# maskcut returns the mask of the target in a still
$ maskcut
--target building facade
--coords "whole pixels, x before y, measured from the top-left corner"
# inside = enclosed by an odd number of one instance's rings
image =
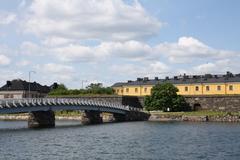
[[[181,95],[191,95],[189,96],[196,95],[240,95],[240,74],[233,74],[229,72],[228,72],[224,75],[213,75],[209,74],[201,75],[185,75],[175,76],[172,78],[167,77],[164,79],[158,79],[158,77],[155,77],[155,79],[150,79],[147,77],[143,78],[139,78],[138,77],[136,81],[129,81],[125,83],[117,83],[112,86],[112,87],[117,95],[138,96],[144,96],[149,95],[151,94],[151,90],[153,86],[159,83],[171,83],[177,87],[179,91],[178,94]]]
[[[17,80],[7,81],[5,85],[3,85],[0,89],[0,99],[7,99],[12,98],[12,99],[31,98],[39,98],[46,97],[50,90],[55,88],[57,87],[57,83],[55,83],[51,86],[43,86],[36,82],[30,83],[26,81],[24,81],[20,79],[15,79]]]

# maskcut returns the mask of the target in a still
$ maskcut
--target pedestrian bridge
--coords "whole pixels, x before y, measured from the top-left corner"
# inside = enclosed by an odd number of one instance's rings
[[[83,98],[28,98],[24,99],[0,99],[0,114],[25,113],[30,113],[29,123],[29,127],[42,126],[42,127],[47,126],[55,126],[55,122],[54,111],[69,110],[80,110],[84,111],[83,121],[85,121],[90,124],[95,123],[101,123],[102,121],[100,114],[103,112],[112,113],[116,121],[123,121],[138,120],[142,119],[142,115],[143,113],[141,108],[132,107],[127,105],[123,105],[118,103],[111,103],[106,101],[96,100],[87,100]]]
[[[91,100],[87,100],[79,98],[34,98],[32,99],[6,99],[0,100],[0,113],[2,114],[19,113],[24,113],[36,111],[46,111],[50,110],[54,111],[65,110],[88,110],[105,112],[114,113],[125,114],[130,111],[142,111],[140,110],[142,109],[133,107],[126,105],[122,105],[118,103],[113,103],[102,101]]]

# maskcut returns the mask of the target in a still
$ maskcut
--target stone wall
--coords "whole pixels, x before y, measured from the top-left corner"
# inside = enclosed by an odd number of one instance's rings
[[[151,121],[160,121],[164,122],[181,121],[198,122],[240,122],[240,116],[236,115],[226,114],[227,115],[216,116],[210,115],[212,116],[207,115],[197,116],[177,115],[171,114],[157,114],[151,113],[151,115],[148,120]]]
[[[240,111],[240,95],[224,96],[219,96],[215,95],[217,96],[185,96],[186,101],[187,101],[193,110],[204,110],[221,111],[230,111],[228,112],[235,111]]]
[[[217,95],[213,95],[209,96],[185,96],[184,95],[185,99],[190,106],[192,110],[204,110],[221,111],[227,111],[231,112],[236,111],[240,111],[240,95],[233,95],[223,96]],[[141,105],[139,106],[143,107],[144,105],[144,97],[138,97],[138,103],[139,101]]]

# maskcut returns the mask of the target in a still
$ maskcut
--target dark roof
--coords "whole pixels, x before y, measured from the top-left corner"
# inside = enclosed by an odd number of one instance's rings
[[[236,82],[240,82],[240,74],[233,74],[229,72],[226,73],[228,74],[222,75],[213,75],[209,74],[201,75],[185,75],[175,76],[172,78],[167,77],[164,79],[158,79],[157,77],[154,79],[148,79],[147,77],[143,78],[137,78],[137,80],[135,81],[130,81],[123,83],[115,83],[112,87],[131,86],[137,85],[135,86],[144,85],[155,85],[159,83],[164,83],[164,82],[168,83],[177,84],[188,84],[207,83],[217,83]]]
[[[29,89],[29,82],[21,80],[22,79],[15,79],[17,80],[7,81],[5,85],[0,88],[0,91],[28,91]],[[45,85],[45,86],[40,85],[39,83],[33,82],[34,83],[30,83],[30,87],[31,91],[37,91],[42,93],[46,93],[50,92],[50,87]]]

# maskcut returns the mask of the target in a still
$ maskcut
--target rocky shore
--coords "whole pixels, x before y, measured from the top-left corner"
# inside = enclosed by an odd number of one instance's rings
[[[0,121],[26,121],[28,120],[29,116],[28,114],[23,114],[25,115],[0,115]],[[82,118],[81,115],[79,116],[55,116],[55,119],[58,120],[62,120],[77,121],[81,121]],[[107,115],[103,115],[103,122],[113,122],[114,120],[112,115],[110,114],[105,114]]]
[[[148,121],[158,121],[165,122],[180,121],[199,122],[240,122],[240,116],[238,115],[233,115],[229,114],[223,115],[181,115],[175,114],[177,115],[171,114],[164,114],[154,113],[150,113],[150,117],[149,117]],[[29,116],[26,114],[22,115],[0,115],[0,120],[13,121],[27,121]],[[58,120],[74,120],[81,121],[81,116],[55,116],[55,119]],[[103,121],[106,122],[112,122],[112,118],[113,119],[111,115],[104,115],[103,117]]]
[[[0,120],[11,121],[24,121],[28,120],[29,116],[27,115],[0,115]],[[79,115],[79,117],[75,116],[55,116],[55,119],[58,120],[79,120],[80,122],[81,118]]]
[[[151,114],[150,118],[149,116],[149,121],[182,121],[199,122],[240,122],[240,116],[234,115],[221,115],[223,116],[217,115],[206,115],[196,116],[184,115],[180,115],[162,114]]]

